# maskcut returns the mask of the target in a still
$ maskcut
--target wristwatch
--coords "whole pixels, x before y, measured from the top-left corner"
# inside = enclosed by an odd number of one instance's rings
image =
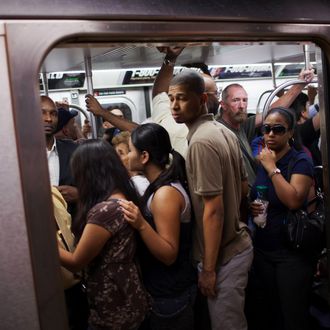
[[[280,174],[281,172],[281,170],[277,168],[275,168],[269,175],[270,180],[275,174]]]
[[[169,59],[165,57],[165,58],[163,62],[164,65],[166,65],[174,67],[175,65],[175,59],[174,61]]]

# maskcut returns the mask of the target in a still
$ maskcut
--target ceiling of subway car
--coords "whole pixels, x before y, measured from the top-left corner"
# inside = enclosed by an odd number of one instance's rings
[[[119,69],[149,67],[159,67],[164,55],[157,50],[156,46],[170,46],[166,44],[92,44],[62,44],[50,51],[43,63],[41,69],[44,72],[52,72],[65,71],[84,70],[84,59],[86,55],[90,55],[93,70]],[[304,43],[296,42],[266,42],[242,43],[215,42],[211,43],[188,43],[177,61],[177,65],[183,65],[189,63],[205,63],[209,65],[224,65],[247,64],[270,63],[284,62],[297,63],[304,61]],[[310,60],[315,62],[315,45],[309,42]]]

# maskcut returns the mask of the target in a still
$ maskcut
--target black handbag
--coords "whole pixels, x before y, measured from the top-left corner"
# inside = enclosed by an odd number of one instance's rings
[[[317,254],[321,251],[325,244],[325,214],[324,197],[320,189],[316,189],[316,196],[310,201],[309,201],[307,206],[297,210],[289,210],[283,224],[284,234],[289,247],[295,250],[307,252],[313,254]],[[291,171],[294,161],[295,160],[291,160],[288,167],[288,181],[290,181]],[[307,208],[312,205],[314,206],[314,210],[309,213],[307,212]]]

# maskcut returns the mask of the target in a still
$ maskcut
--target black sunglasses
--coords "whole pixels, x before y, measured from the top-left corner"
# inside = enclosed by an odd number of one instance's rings
[[[268,134],[272,131],[274,135],[283,135],[288,129],[285,127],[279,124],[271,126],[267,124],[264,124],[261,128],[262,135],[263,134]]]

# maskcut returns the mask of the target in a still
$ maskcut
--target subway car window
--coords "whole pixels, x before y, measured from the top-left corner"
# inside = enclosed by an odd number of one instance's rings
[[[317,65],[315,55],[316,44],[308,42],[279,42],[247,43],[241,42],[219,43],[205,43],[201,46],[190,43],[184,50],[178,59],[174,71],[175,75],[186,67],[201,71],[205,69],[216,82],[219,93],[228,85],[236,82],[242,84],[249,96],[247,113],[261,112],[268,97],[274,89],[284,82],[297,78],[301,70],[307,65],[313,67],[316,76],[312,86],[317,87]],[[96,55],[91,58],[92,68],[93,93],[106,108],[111,98],[118,102],[121,96],[126,102],[126,106],[131,110],[125,110],[128,119],[142,123],[152,113],[151,90],[165,54],[158,52],[157,47],[167,45],[163,44],[146,45],[133,44],[123,46],[119,45],[106,48],[92,48],[90,52]],[[65,48],[61,46],[51,51],[47,56],[41,67],[43,72],[39,75],[47,81],[49,95],[61,99],[69,99],[68,91],[75,90],[70,100],[84,107],[84,96],[87,92],[86,74],[84,70],[84,48]],[[70,56],[71,51],[76,56],[75,61],[68,66],[65,56]],[[40,79],[41,94],[44,90],[45,83]],[[72,100],[73,95],[76,101]],[[179,44],[184,47],[184,43]],[[303,92],[307,93],[307,89]]]

